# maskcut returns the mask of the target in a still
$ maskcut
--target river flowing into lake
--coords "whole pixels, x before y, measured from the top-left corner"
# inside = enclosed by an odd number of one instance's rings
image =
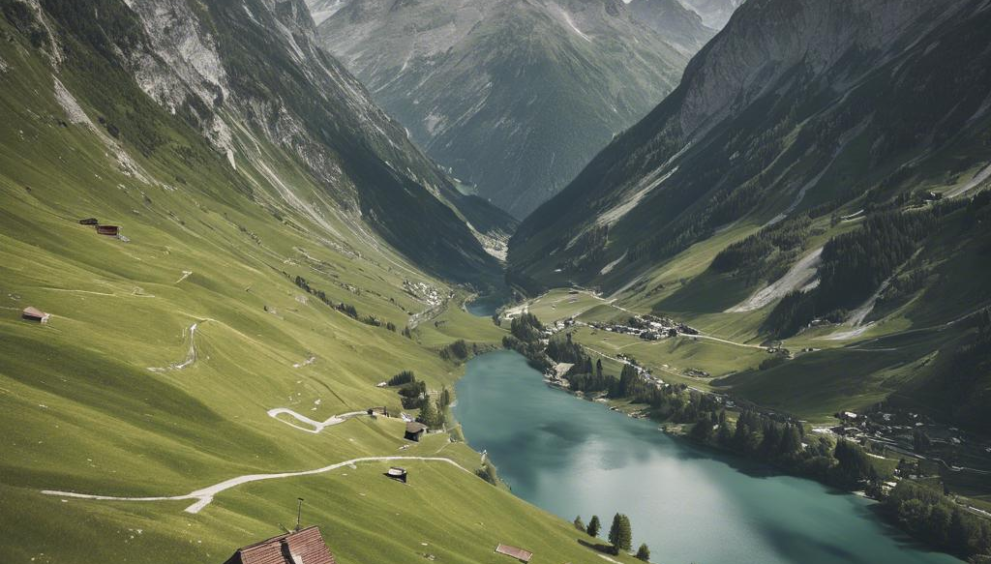
[[[656,423],[633,419],[545,385],[540,374],[528,366],[523,357],[514,352],[500,350],[470,360],[465,377],[456,385],[457,399],[454,411],[467,439],[476,450],[485,450],[516,495],[569,521],[580,514],[586,523],[596,513],[603,522],[605,537],[614,512],[624,512],[632,519],[635,547],[644,541],[650,546],[654,561],[666,564],[800,564],[841,563],[866,564],[959,564],[959,559],[926,550],[878,518],[871,508],[872,502],[810,481],[781,475],[761,465],[694,446],[660,432]]]

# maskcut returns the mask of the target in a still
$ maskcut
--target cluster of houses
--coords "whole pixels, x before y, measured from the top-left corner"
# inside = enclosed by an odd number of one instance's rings
[[[437,306],[443,303],[445,299],[449,299],[453,297],[453,291],[449,293],[446,297],[440,293],[437,289],[423,282],[412,282],[408,280],[403,280],[403,288],[406,293],[418,300],[426,303],[431,306]]]
[[[850,410],[834,414],[841,424],[831,429],[835,434],[849,438],[881,437],[903,435],[911,437],[912,433],[917,429],[926,429],[929,423],[925,416],[912,412],[887,412],[879,411],[875,412],[857,413]]]
[[[858,413],[851,411],[844,411],[834,415],[841,423],[829,430],[836,435],[865,444],[872,442],[878,443],[896,452],[917,456],[915,438],[917,433],[923,433],[929,442],[946,446],[970,448],[979,453],[983,448],[957,428],[936,423],[922,414],[907,410],[890,409],[890,411],[880,410]],[[986,453],[991,453],[991,447],[987,447]]]
[[[680,334],[687,335],[698,335],[699,331],[683,323],[676,322],[672,319],[649,315],[631,317],[626,324],[592,322],[591,327],[609,332],[636,336],[644,340],[653,341],[674,337]]]
[[[545,341],[548,340],[555,334],[566,329],[585,325],[584,323],[576,321],[574,317],[572,317],[562,320],[555,321],[554,323],[546,326],[542,332],[541,335]],[[547,344],[546,341],[542,344]]]

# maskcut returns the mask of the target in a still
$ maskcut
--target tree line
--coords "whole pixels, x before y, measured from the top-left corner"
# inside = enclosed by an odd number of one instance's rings
[[[744,277],[749,284],[776,280],[785,274],[794,260],[804,248],[805,241],[812,233],[812,219],[808,213],[796,218],[780,222],[772,226],[766,227],[742,240],[727,246],[713,260],[709,268],[718,273],[732,273]]]
[[[340,302],[335,302],[322,290],[312,287],[306,279],[298,275],[293,279],[296,286],[302,289],[322,302],[349,317],[353,319],[372,326],[379,327],[383,327],[383,322],[372,315],[361,317],[355,307],[342,301]],[[386,329],[392,332],[397,332],[397,326],[391,322],[384,323]],[[408,336],[406,330],[404,330],[404,336]]]
[[[536,316],[528,312],[524,312],[520,316],[513,319],[510,326],[510,335],[503,336],[502,343],[504,348],[514,350],[526,358],[529,365],[542,373],[548,372],[552,366],[551,360],[546,353],[544,345],[540,342],[545,328]]]
[[[733,425],[727,419],[725,410],[719,409],[702,414],[689,433],[689,437],[696,441],[729,450],[753,459],[772,464],[790,473],[811,478],[838,487],[850,490],[879,483],[880,477],[875,470],[867,454],[860,445],[846,440],[832,441],[823,437],[806,435],[801,423],[779,420],[753,410],[744,410]]]
[[[920,483],[903,480],[889,492],[882,503],[883,510],[903,528],[914,536],[964,558],[971,558],[973,562],[984,562],[991,561],[991,524],[986,520],[970,514],[964,509],[956,505],[944,492]]]
[[[607,537],[611,545],[608,550],[617,556],[621,551],[628,552],[632,551],[632,526],[629,517],[624,514],[616,513],[614,517]],[[580,515],[573,522],[576,529],[594,538],[598,538],[602,530],[601,520],[594,514],[586,527]],[[648,546],[644,542],[639,548],[635,556],[642,561],[649,561],[650,553]]]
[[[919,243],[933,232],[938,224],[938,218],[947,210],[941,205],[927,210],[906,212],[891,210],[869,215],[859,229],[833,237],[824,245],[818,270],[819,286],[807,292],[794,291],[786,295],[772,311],[764,325],[764,329],[780,337],[792,336],[817,318],[836,323],[843,321],[849,311],[866,301],[918,248]]]

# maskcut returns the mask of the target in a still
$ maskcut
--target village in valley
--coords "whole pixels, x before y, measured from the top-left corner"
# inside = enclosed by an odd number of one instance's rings
[[[868,456],[891,468],[890,480],[881,485],[885,493],[902,480],[938,483],[948,475],[959,478],[962,482],[991,480],[991,437],[975,435],[953,426],[938,422],[920,412],[886,403],[878,404],[866,410],[837,412],[832,423],[811,423],[783,412],[734,397],[731,390],[690,384],[680,377],[678,383],[667,382],[654,374],[653,370],[670,374],[669,365],[651,366],[626,353],[617,353],[613,358],[585,345],[585,350],[623,365],[631,366],[643,383],[659,390],[676,389],[710,398],[735,418],[745,411],[757,413],[771,421],[802,426],[815,435],[853,442],[863,447]],[[545,324],[540,343],[545,346],[553,339],[565,338],[570,342],[575,331],[586,330],[635,338],[648,343],[680,338],[697,340],[707,338],[700,330],[666,316],[620,312],[610,320],[585,320],[580,310]],[[572,389],[567,375],[574,365],[567,363],[556,363],[544,375],[547,385],[608,406],[612,410],[640,420],[652,417],[650,407],[608,398],[605,392],[586,394]],[[793,360],[797,355],[812,354],[820,349],[805,346],[795,353],[786,348],[783,342],[770,340],[758,347],[778,362]],[[598,294],[582,289],[567,290],[567,297],[558,296],[550,307],[552,317],[559,306],[575,306],[583,294],[602,300]],[[505,310],[501,313],[504,320],[509,321],[533,309],[547,294]],[[682,370],[678,375],[707,384],[713,380],[709,372],[690,367]],[[960,507],[976,515],[991,517],[988,509],[972,505],[964,498],[954,498]],[[685,426],[664,424],[661,429],[677,435],[688,434]]]

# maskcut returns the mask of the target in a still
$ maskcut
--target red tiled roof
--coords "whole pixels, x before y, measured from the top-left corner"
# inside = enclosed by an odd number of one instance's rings
[[[223,564],[336,564],[334,557],[325,543],[317,526],[313,526],[296,532],[280,535],[252,545],[241,548]]]
[[[522,562],[529,562],[533,555],[533,553],[520,548],[507,545],[499,544],[496,549],[496,552],[510,556],[519,560]]]

